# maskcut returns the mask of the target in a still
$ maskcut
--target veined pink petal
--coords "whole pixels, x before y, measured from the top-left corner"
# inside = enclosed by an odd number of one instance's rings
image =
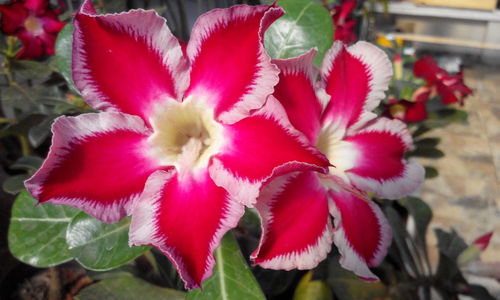
[[[333,46],[326,54],[322,65],[322,76],[327,94],[331,95],[331,99],[323,115],[323,124],[328,123],[339,124],[334,127],[354,130],[360,127],[370,120],[377,116],[371,112],[385,96],[384,91],[387,90],[389,82],[393,74],[392,65],[386,54],[376,46],[366,42],[359,42],[347,48],[342,42],[335,42]]]
[[[170,172],[159,171],[153,174],[147,182],[144,192],[133,212],[129,236],[131,245],[153,245],[163,252],[175,265],[187,289],[198,288],[203,280],[211,276],[214,263],[213,251],[219,246],[221,238],[229,229],[234,228],[244,212],[243,206],[230,199],[224,189],[215,185],[206,171],[195,175],[179,176],[174,170]]]
[[[286,59],[273,60],[280,70],[280,81],[275,87],[274,95],[281,103],[284,107],[291,122],[294,127],[306,135],[312,144],[316,144],[317,139],[320,127],[320,119],[322,106],[316,95],[314,84],[317,75],[314,68],[313,62],[317,50],[314,49],[298,57]]]
[[[23,7],[25,6],[21,3],[13,3],[9,4],[4,4],[0,5],[1,23],[1,29],[5,34],[10,35],[15,34],[18,29],[24,27],[24,22],[29,14],[28,10]]]
[[[361,199],[348,192],[331,190],[330,193],[331,198],[330,205],[330,211],[334,218],[335,227],[334,232],[334,242],[338,249],[341,255],[340,262],[343,267],[354,272],[358,276],[366,280],[378,280],[378,278],[370,271],[368,267],[377,266],[383,259],[387,253],[392,239],[392,231],[385,217],[380,209],[375,203]]]
[[[322,154],[309,144],[307,140],[302,134],[292,127],[287,118],[284,109],[275,98],[270,96],[264,107],[250,116],[230,125],[225,125],[224,134],[228,140],[227,144],[220,150],[220,154],[215,156],[210,167],[210,173],[216,184],[228,190],[231,196],[246,205],[253,205],[259,193],[261,185],[272,177],[294,171],[311,170],[324,171],[329,164],[328,160]]]
[[[85,114],[75,117],[60,117],[55,122],[52,129],[53,134],[52,145],[47,158],[42,166],[31,178],[26,181],[25,185],[32,195],[41,202],[70,205],[81,209],[93,216],[105,222],[115,222],[129,214],[135,200],[142,191],[147,178],[159,167],[146,155],[146,139],[150,131],[139,117],[117,113],[101,113],[97,114]]]
[[[224,123],[233,123],[250,114],[251,110],[259,108],[264,104],[266,97],[273,93],[273,87],[278,81],[278,70],[271,62],[263,46],[263,34],[270,24],[284,13],[280,7],[268,6],[256,6],[239,5],[224,9],[215,9],[201,16],[194,25],[189,43],[187,47],[187,53],[192,66],[191,75],[191,85],[186,94],[197,98],[203,98],[214,107],[216,118]]]
[[[404,123],[398,120],[390,120],[386,118],[380,118],[354,135],[346,137],[345,140],[350,146],[354,158],[352,167],[346,171],[348,176],[355,185],[362,190],[375,192],[379,197],[392,198],[398,198],[412,192],[423,182],[425,172],[422,166],[415,162],[411,161],[409,162],[404,159],[404,153],[409,150],[412,145],[412,138]],[[335,160],[331,162],[335,166]]]
[[[319,181],[315,172],[298,172],[278,177],[264,187],[256,205],[262,220],[262,235],[259,247],[251,256],[255,263],[265,268],[290,270],[294,268],[303,269],[312,269],[325,258],[330,250],[333,239],[332,226],[328,209],[327,191]]]
[[[87,102],[95,109],[110,111],[117,111],[140,116],[147,122],[153,105],[158,102],[169,101],[169,98],[181,99],[184,90],[188,83],[187,60],[183,57],[181,48],[177,40],[168,29],[163,18],[153,11],[135,10],[118,14],[96,15],[93,10],[90,0],[86,0],[75,18],[75,25],[73,49],[73,79]]]

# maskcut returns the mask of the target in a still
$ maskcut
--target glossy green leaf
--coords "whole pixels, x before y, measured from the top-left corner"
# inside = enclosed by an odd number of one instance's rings
[[[285,9],[286,14],[273,23],[266,32],[265,37],[265,46],[268,53],[272,58],[287,58],[296,56],[304,53],[314,47],[318,48],[318,53],[315,59],[315,64],[319,66],[326,51],[331,47],[333,40],[333,26],[331,17],[328,11],[323,7],[319,1],[311,0],[281,0],[276,3]]]
[[[3,190],[7,193],[15,195],[15,194],[19,193],[24,190],[24,181],[30,177],[29,175],[25,174],[19,174],[21,175],[16,175],[6,178],[2,184],[2,186]]]
[[[38,267],[46,267],[56,265],[72,259],[72,255],[69,251],[65,238],[66,230],[71,220],[79,211],[73,208],[61,205],[44,204],[36,205],[37,201],[29,195],[28,191],[23,191],[17,198],[12,209],[12,215],[8,235],[9,247],[12,254],[20,260],[28,264]]]
[[[117,223],[104,223],[82,212],[72,219],[67,231],[66,238],[71,252],[77,261],[87,269],[96,270],[107,270],[115,268],[127,263],[139,256],[149,249],[147,246],[135,247],[128,247],[128,232],[130,224],[130,217],[125,218],[121,221]]]
[[[333,295],[327,283],[321,280],[312,280],[312,271],[308,271],[302,278],[296,288],[294,292],[293,300],[333,300]]]
[[[73,36],[72,36],[74,28],[73,24],[69,23],[60,31],[56,40],[55,47],[55,59],[54,57],[56,67],[66,80],[69,86],[72,91],[78,93],[73,82],[72,77],[71,67],[72,59],[72,42]]]
[[[342,300],[362,300],[385,299],[389,294],[389,289],[381,282],[369,282],[361,280],[353,273],[341,267],[338,261],[339,257],[334,257],[329,258],[329,275],[327,281],[336,297],[335,299]]]
[[[11,169],[25,170],[30,171],[34,171],[38,169],[41,165],[43,163],[43,159],[41,157],[28,155],[29,156],[24,156],[18,159],[15,163],[10,166]]]
[[[214,268],[214,274],[203,283],[203,290],[198,289],[190,291],[187,295],[186,300],[214,300],[241,299],[256,300],[260,299],[264,300],[265,298],[255,278],[251,272],[247,264],[240,251],[236,240],[230,232],[224,236],[220,245],[215,251],[216,264]]]
[[[140,299],[155,300],[162,300],[166,299],[171,300],[183,300],[185,296],[185,293],[180,291],[161,287],[151,284],[141,279],[134,277],[131,275],[125,275],[121,277],[103,280],[95,284],[93,284],[81,290],[75,299],[80,300],[136,300]]]

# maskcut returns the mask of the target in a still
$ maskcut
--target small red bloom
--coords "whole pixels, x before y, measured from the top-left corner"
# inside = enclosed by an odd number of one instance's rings
[[[335,31],[334,40],[342,41],[347,44],[355,42],[357,39],[356,33],[354,31],[356,24],[356,20],[351,17],[353,9],[356,7],[356,0],[345,0],[339,5],[334,7],[335,12],[333,16],[333,20],[335,27]]]
[[[482,251],[486,249],[489,245],[493,232],[490,232],[478,238],[473,242],[473,245],[475,245]]]
[[[1,30],[8,35],[15,35],[22,41],[22,47],[15,58],[20,59],[31,59],[54,54],[54,45],[58,32],[64,27],[65,23],[58,20],[58,11],[49,8],[49,2],[45,0],[15,0],[9,4],[0,5],[0,12],[2,16],[1,23]]]
[[[445,105],[458,102],[463,105],[463,102],[466,97],[474,92],[463,82],[463,75],[461,71],[453,75],[448,74],[444,69],[440,68],[432,57],[428,56],[424,56],[414,64],[413,72],[415,76],[426,80],[430,89],[435,89],[441,98],[442,103]]]
[[[423,121],[427,119],[427,112],[425,104],[425,101],[421,101],[413,102],[402,99],[399,100],[395,99],[391,99],[387,105],[386,103],[384,115],[390,118],[398,119],[406,123],[410,123],[419,122]]]

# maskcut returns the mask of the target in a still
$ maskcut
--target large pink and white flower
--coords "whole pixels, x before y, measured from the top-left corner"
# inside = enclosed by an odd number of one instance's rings
[[[40,201],[74,206],[105,222],[115,222],[131,214],[130,245],[154,245],[172,260],[188,288],[199,287],[202,281],[211,275],[214,263],[213,251],[219,244],[223,234],[236,225],[244,210],[244,205],[255,202],[262,184],[273,176],[292,171],[310,169],[326,171],[329,164],[326,158],[311,146],[301,133],[292,127],[283,108],[275,98],[268,98],[278,80],[278,69],[266,54],[262,42],[264,32],[272,22],[283,14],[282,8],[274,6],[238,6],[208,12],[197,20],[185,53],[162,19],[154,11],[134,10],[125,13],[97,15],[90,1],[86,0],[75,18],[73,54],[73,79],[86,101],[94,108],[105,112],[58,118],[53,127],[53,144],[43,167],[25,183],[32,195]]]
[[[380,208],[370,200],[366,192],[371,192],[379,197],[396,198],[412,193],[424,179],[424,170],[420,165],[404,160],[404,154],[412,145],[412,138],[403,122],[377,117],[372,111],[383,98],[392,74],[392,65],[384,52],[373,45],[361,41],[347,48],[342,42],[336,42],[326,55],[322,63],[320,89],[315,90],[317,74],[313,68],[314,50],[296,58],[275,61],[281,70],[280,77],[274,96],[283,104],[293,125],[307,136],[311,144],[327,156],[332,165],[329,169],[329,174],[322,174],[312,171],[297,172],[278,177],[264,187],[256,207],[261,216],[263,233],[259,247],[252,255],[255,262],[265,268],[284,269],[311,269],[327,256],[333,241],[341,253],[341,264],[362,278],[369,280],[378,279],[368,268],[379,264],[386,254],[392,237],[392,231]],[[334,227],[330,222],[334,216]]]

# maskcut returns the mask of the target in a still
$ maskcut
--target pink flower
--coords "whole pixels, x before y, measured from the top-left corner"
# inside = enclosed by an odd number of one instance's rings
[[[334,40],[339,41],[346,43],[352,43],[356,41],[357,37],[355,32],[356,20],[352,18],[352,12],[357,4],[356,0],[345,0],[339,5],[334,7],[333,22],[335,26]]]
[[[385,105],[385,109],[384,116],[391,118],[398,119],[406,123],[410,123],[419,122],[426,120],[428,116],[426,108],[425,101],[421,101],[413,102],[402,99],[399,100],[395,99],[390,99],[388,103]]]
[[[448,105],[457,102],[463,105],[463,100],[474,92],[463,82],[463,75],[461,71],[453,75],[448,74],[444,69],[440,68],[432,57],[428,56],[425,56],[415,62],[413,70],[415,77],[424,78],[427,82],[427,89],[437,92],[441,98],[441,100],[444,105]]]
[[[49,8],[49,1],[45,0],[15,0],[9,4],[0,5],[2,31],[8,35],[15,35],[22,41],[22,48],[15,57],[19,59],[32,59],[54,54],[54,44],[58,33],[66,24],[58,20],[58,11]]]
[[[325,157],[308,144],[307,139],[291,126],[281,105],[273,98],[268,98],[279,78],[277,67],[272,64],[263,47],[262,40],[264,32],[272,22],[283,14],[283,9],[273,6],[239,6],[211,11],[200,17],[195,24],[184,56],[178,41],[169,31],[164,20],[153,11],[138,10],[117,14],[97,15],[90,1],[86,0],[75,18],[73,53],[73,80],[90,106],[105,112],[58,118],[52,129],[54,136],[49,154],[41,169],[26,182],[26,187],[38,201],[75,206],[106,222],[115,222],[131,214],[130,245],[154,245],[172,260],[188,288],[200,287],[202,281],[211,275],[214,263],[213,251],[227,231],[235,226],[244,212],[244,204],[254,204],[263,183],[275,175],[303,169],[325,170],[329,164]]]
[[[383,97],[392,75],[392,66],[384,51],[366,42],[359,42],[347,48],[342,42],[336,42],[326,55],[321,68],[320,97],[316,94],[314,80],[317,76],[312,67],[315,50],[296,58],[275,61],[281,70],[280,79],[274,95],[284,106],[293,125],[307,136],[310,142],[329,158],[331,165],[329,175],[309,171],[297,172],[277,178],[264,187],[256,206],[262,218],[263,234],[259,247],[252,255],[255,262],[265,268],[282,269],[311,269],[327,256],[333,241],[341,253],[341,265],[368,281],[378,279],[367,267],[378,265],[386,254],[391,241],[391,228],[379,207],[371,201],[365,192],[373,192],[376,196],[386,198],[398,198],[414,191],[424,179],[424,169],[416,163],[405,161],[404,154],[412,145],[412,138],[403,122],[378,117],[370,111],[376,108]],[[329,219],[334,216],[334,228]]]

